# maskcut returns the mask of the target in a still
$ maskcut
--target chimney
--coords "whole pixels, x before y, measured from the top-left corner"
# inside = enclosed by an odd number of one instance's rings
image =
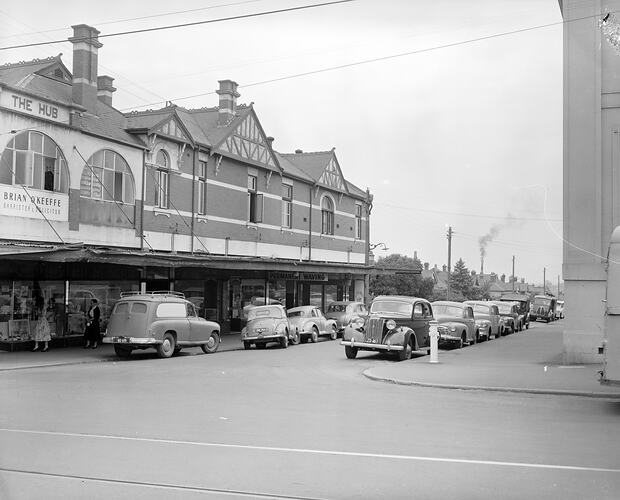
[[[447,272],[447,265],[443,265],[442,268],[443,272]]]
[[[241,95],[237,91],[238,84],[231,80],[219,80],[220,88],[216,92],[219,96],[219,103],[218,126],[226,126],[235,118],[237,103],[236,99]]]
[[[480,275],[483,275],[484,273],[484,257],[481,257],[481,262]]]
[[[270,136],[269,136],[266,138],[271,148],[272,146],[273,148],[274,137]]]
[[[99,31],[92,27],[83,24],[72,26],[74,34],[69,40],[73,45],[73,68],[72,99],[74,103],[84,107],[91,112],[95,112],[97,97],[97,83],[98,49],[103,46],[98,40]]]
[[[424,265],[424,270],[428,271],[430,267],[430,263],[429,262],[425,262]]]
[[[97,95],[98,99],[109,106],[112,106],[112,94],[117,90],[113,85],[114,78],[106,75],[102,76],[97,76]]]
[[[417,250],[414,250],[414,254],[413,258],[416,262],[418,259]]]

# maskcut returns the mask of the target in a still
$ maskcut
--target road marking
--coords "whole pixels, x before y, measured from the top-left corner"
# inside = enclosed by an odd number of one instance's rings
[[[17,469],[0,468],[0,472],[43,476],[67,479],[73,479],[82,481],[87,480],[93,482],[97,482],[130,485],[156,489],[169,489],[181,491],[191,491],[210,494],[217,494],[220,498],[222,495],[227,496],[281,500],[323,500],[318,497],[296,496],[264,493],[238,490],[211,488],[195,486],[187,486],[162,483],[148,483],[140,481],[110,479],[87,476],[40,472],[36,472]]]
[[[620,473],[620,468],[608,468],[518,462],[451,458],[420,456],[358,452],[296,448],[261,446],[202,442],[153,438],[148,438],[80,433],[11,429],[5,428],[0,428],[0,432],[11,433],[90,438],[137,442],[164,444],[186,445],[204,447],[236,449],[275,452],[337,456],[415,461],[480,465],[562,470],[596,472]]]

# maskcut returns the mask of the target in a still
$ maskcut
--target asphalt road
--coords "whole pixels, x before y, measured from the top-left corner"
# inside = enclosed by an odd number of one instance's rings
[[[360,375],[365,368],[394,362],[372,353],[360,353],[357,360],[347,360],[339,343],[325,340],[317,344],[203,355],[198,348],[168,360],[156,359],[153,353],[139,353],[124,361],[0,372],[0,498],[4,500],[89,498],[166,499],[221,498],[372,499],[429,498],[454,499],[480,498],[613,499],[620,498],[620,403],[600,399],[451,390],[402,386],[371,381]]]

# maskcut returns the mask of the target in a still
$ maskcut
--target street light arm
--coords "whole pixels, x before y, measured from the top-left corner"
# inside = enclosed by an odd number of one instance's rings
[[[381,247],[382,250],[386,250],[390,249],[386,246],[386,244],[382,242],[374,244],[369,244],[369,250],[373,250],[377,248],[377,247]]]

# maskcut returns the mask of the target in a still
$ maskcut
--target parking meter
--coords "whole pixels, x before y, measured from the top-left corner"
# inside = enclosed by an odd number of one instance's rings
[[[430,344],[430,358],[429,363],[438,363],[438,341],[439,337],[438,326],[438,320],[432,320],[429,322]]]

